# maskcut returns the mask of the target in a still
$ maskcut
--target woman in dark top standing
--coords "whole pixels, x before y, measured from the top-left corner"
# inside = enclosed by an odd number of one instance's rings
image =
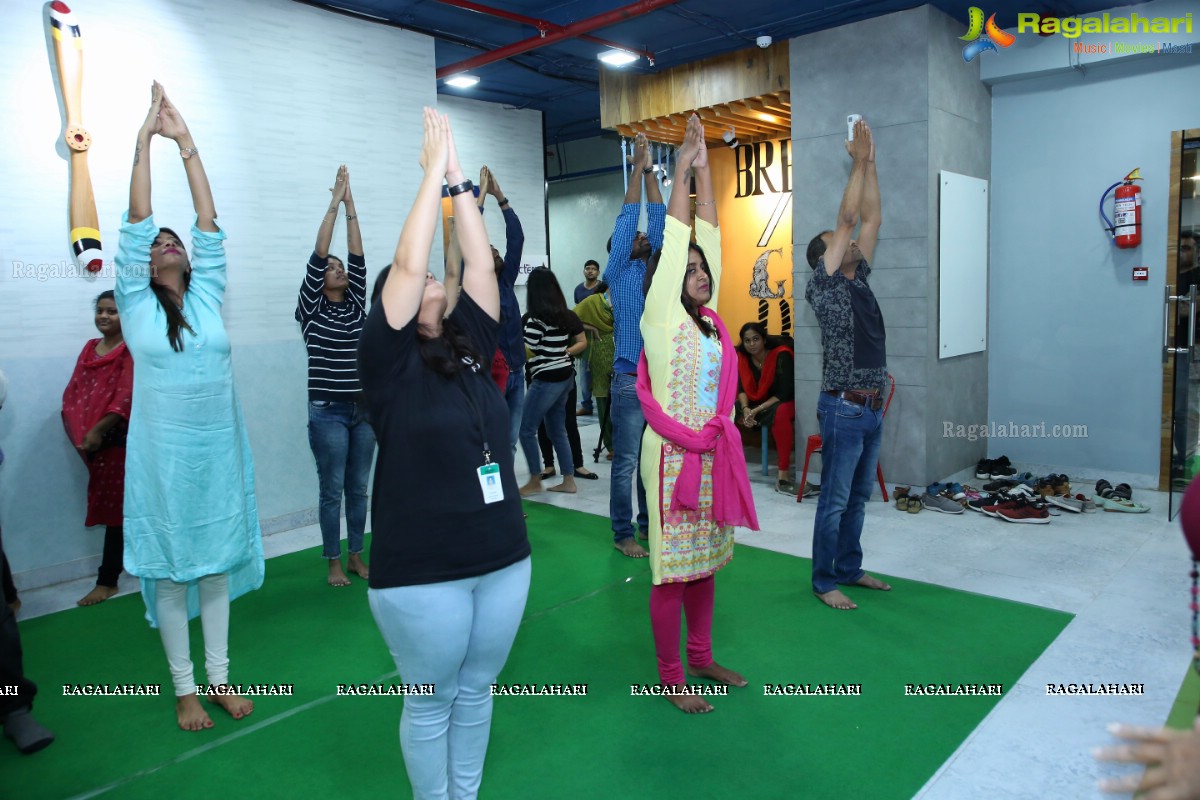
[[[328,584],[334,587],[351,584],[341,565],[341,506],[345,494],[349,571],[368,579],[368,567],[361,559],[367,511],[367,486],[376,439],[363,409],[356,365],[357,344],[366,318],[366,272],[361,233],[350,188],[347,168],[343,164],[337,171],[328,210],[320,224],[314,251],[308,262],[306,275],[300,289],[295,318],[301,323],[308,356],[309,442],[316,461],[319,483],[319,519],[323,542],[323,557],[328,560]],[[348,265],[328,253],[339,207],[344,202],[347,225]]]
[[[542,492],[542,488],[537,431],[543,420],[562,469],[563,481],[549,491],[576,493],[574,474],[578,465],[574,464],[566,429],[567,398],[574,386],[574,358],[586,349],[587,343],[582,322],[567,306],[559,283],[550,268],[538,267],[530,273],[527,286],[527,312],[522,319],[525,345],[532,354],[525,367],[530,381],[525,397],[519,436],[530,474],[529,480],[520,490],[522,497]]]
[[[776,446],[778,458],[777,491],[787,494],[795,494],[796,488],[790,481],[788,475],[794,442],[795,395],[793,378],[794,372],[793,350],[785,345],[769,346],[765,327],[756,321],[742,325],[740,333],[741,345],[738,350],[739,370],[739,382],[735,422],[748,429],[769,428]]]
[[[433,695],[406,697],[400,724],[400,743],[415,799],[474,798],[478,793],[489,736],[492,707],[491,687],[506,661],[523,614],[530,578],[530,552],[513,468],[508,409],[487,368],[499,337],[500,296],[486,231],[461,168],[447,118],[426,107],[420,162],[425,174],[404,227],[379,302],[372,307],[359,343],[359,375],[379,447],[372,504],[370,607],[405,684],[434,684]],[[462,292],[453,312],[443,319],[447,292],[428,270],[433,235],[440,212],[443,175],[448,183],[464,261]]]

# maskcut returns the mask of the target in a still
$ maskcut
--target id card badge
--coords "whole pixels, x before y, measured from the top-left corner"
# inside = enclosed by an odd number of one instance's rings
[[[477,473],[482,491],[485,504],[501,501],[504,497],[499,467],[497,463],[489,463],[478,468]]]

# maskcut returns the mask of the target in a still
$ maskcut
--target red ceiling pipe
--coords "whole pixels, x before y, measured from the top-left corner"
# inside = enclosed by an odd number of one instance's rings
[[[540,36],[544,36],[548,33],[562,30],[564,26],[541,19],[529,17],[502,9],[493,8],[475,3],[470,0],[434,0],[442,4],[487,15],[531,26],[538,30]],[[585,34],[577,37],[606,47],[623,50],[644,57],[653,65],[655,58],[654,53],[614,42],[609,40]]]
[[[566,39],[578,37],[593,30],[615,24],[679,2],[679,0],[639,0],[639,1],[568,25],[546,34],[517,42],[460,62],[439,68],[435,73],[438,79],[479,67]]]

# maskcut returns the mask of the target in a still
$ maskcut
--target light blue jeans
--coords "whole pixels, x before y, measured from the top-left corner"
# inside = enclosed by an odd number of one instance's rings
[[[861,567],[863,554],[860,543],[865,514],[865,503],[870,499],[875,482],[882,430],[882,412],[821,392],[817,407],[822,446],[821,488],[814,522],[812,580],[813,590],[821,594],[831,591],[839,584],[853,584],[865,575]]]
[[[478,577],[447,582],[368,590],[368,599],[374,618],[405,684],[435,684],[433,696],[406,696],[399,726],[400,743],[415,800],[473,800],[478,795],[489,738],[493,703],[491,688],[505,664],[523,616],[531,575],[531,560],[527,557],[518,563]]]
[[[633,520],[633,487],[636,482],[637,512],[637,531],[647,536],[649,528],[646,495],[639,467],[640,451],[643,433],[646,426],[644,415],[636,390],[636,376],[616,372],[612,378],[610,393],[610,416],[612,431],[614,459],[611,471],[610,496],[610,516],[614,542],[618,544],[636,535]]]
[[[544,418],[547,435],[551,438],[562,476],[571,476],[579,465],[574,464],[566,432],[565,403],[567,395],[574,386],[574,377],[554,382],[533,380],[526,391],[520,429],[520,441],[527,463],[531,477],[537,477],[542,470],[537,437],[538,429]]]

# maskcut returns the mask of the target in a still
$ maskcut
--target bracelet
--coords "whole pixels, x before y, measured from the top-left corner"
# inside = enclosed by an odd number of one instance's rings
[[[508,201],[506,197],[498,201],[498,206],[503,206],[508,204]]]
[[[715,200],[709,201],[704,202],[700,201],[696,201],[694,205],[700,206],[715,205]]]
[[[349,221],[355,220],[358,216],[355,214],[346,214],[346,220]]]
[[[448,195],[452,197],[469,192],[473,189],[473,185],[470,180],[466,180],[461,183],[448,187]]]
[[[647,175],[653,172],[654,172],[654,166],[649,166],[651,167],[647,167],[643,168],[642,173],[643,175]]]
[[[191,147],[186,148],[180,148],[180,155],[183,159],[187,159],[194,155],[198,153],[198,149]]]

